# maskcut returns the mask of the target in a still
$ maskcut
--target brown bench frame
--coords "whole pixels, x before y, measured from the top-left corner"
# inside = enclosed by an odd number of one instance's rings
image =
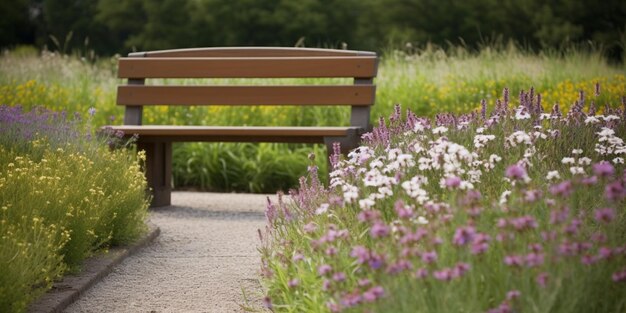
[[[374,52],[327,49],[252,47],[228,47],[167,50],[131,53],[125,58],[119,58],[118,77],[128,79],[128,84],[118,86],[117,104],[125,106],[124,126],[110,126],[128,136],[138,134],[138,149],[146,151],[147,158],[145,167],[148,184],[153,192],[152,206],[170,206],[172,142],[196,141],[219,142],[274,142],[297,143],[324,143],[330,155],[333,142],[340,142],[343,153],[357,147],[361,134],[370,130],[370,109],[375,101],[375,86],[372,81],[377,75],[378,58]],[[143,105],[351,105],[350,127],[233,127],[197,126],[142,125]],[[320,77],[350,77],[354,79],[352,85],[238,86],[163,86],[145,85],[146,79],[155,78],[316,78]]]

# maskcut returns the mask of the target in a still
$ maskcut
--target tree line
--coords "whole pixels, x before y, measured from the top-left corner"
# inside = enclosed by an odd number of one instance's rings
[[[380,50],[409,43],[419,45],[427,42],[442,45],[463,45],[474,48],[495,42],[512,40],[529,49],[558,48],[565,44],[590,43],[603,47],[609,55],[620,57],[626,45],[626,1],[618,0],[591,1],[587,0],[479,0],[467,1],[445,0],[189,0],[13,0],[0,2],[0,49],[26,44],[66,51],[92,50],[99,55],[124,54],[131,51],[207,46],[284,46],[303,45],[311,47],[347,47],[351,49]]]

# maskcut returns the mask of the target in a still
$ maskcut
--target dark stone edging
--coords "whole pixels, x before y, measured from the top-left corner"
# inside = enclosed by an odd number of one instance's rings
[[[80,295],[86,291],[109,274],[115,266],[119,264],[127,257],[133,254],[153,241],[160,233],[160,229],[154,225],[149,225],[149,230],[146,235],[130,246],[111,248],[107,254],[99,254],[86,260],[80,273],[66,276],[60,281],[55,283],[49,291],[29,306],[28,312],[55,313],[61,312],[80,297]]]

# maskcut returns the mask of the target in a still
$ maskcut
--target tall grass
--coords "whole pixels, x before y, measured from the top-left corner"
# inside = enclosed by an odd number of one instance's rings
[[[573,105],[578,89],[592,95],[596,81],[603,85],[602,96],[596,100],[601,110],[609,98],[624,94],[626,89],[626,78],[623,65],[615,66],[607,64],[600,52],[574,51],[558,54],[533,54],[511,47],[498,48],[486,47],[476,53],[459,48],[444,50],[429,46],[424,49],[400,52],[393,50],[382,55],[377,80],[377,100],[372,113],[372,121],[383,115],[398,103],[423,116],[433,116],[439,112],[469,112],[478,108],[482,99],[486,99],[489,107],[493,108],[499,91],[505,86],[510,87],[513,98],[532,81],[536,92],[542,94],[544,106],[549,107],[558,101],[564,110]],[[123,117],[123,108],[115,105],[115,86],[123,82],[115,78],[116,59],[103,59],[94,63],[72,57],[45,52],[40,54],[33,51],[23,50],[4,53],[0,60],[0,102],[9,105],[21,105],[27,108],[42,105],[54,110],[86,111],[90,106],[98,109],[94,119],[95,125],[119,124]],[[181,144],[174,147],[174,181],[178,187],[197,187],[210,190],[275,191],[297,181],[297,177],[304,174],[307,166],[305,155],[274,163],[271,170],[293,176],[277,179],[275,175],[255,167],[263,167],[254,160],[277,160],[298,150],[323,151],[324,146],[275,144],[248,145],[232,144]],[[148,107],[144,112],[144,124],[244,125],[314,125],[319,126],[348,124],[349,110],[345,108],[245,107],[232,108],[219,106],[201,107],[163,107]],[[250,170],[257,173],[252,184],[240,183],[246,181],[242,173]],[[319,154],[316,163],[324,176],[326,159]],[[228,80],[227,82],[256,84],[268,82],[254,80]],[[220,151],[219,155],[201,156],[209,151]],[[311,83],[323,83],[325,80],[310,80]],[[182,83],[195,84],[199,81],[186,81]],[[290,80],[280,80],[276,83],[288,83]],[[226,161],[230,164],[226,167],[222,165]]]

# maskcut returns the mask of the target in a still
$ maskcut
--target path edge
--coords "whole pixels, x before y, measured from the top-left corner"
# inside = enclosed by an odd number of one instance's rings
[[[79,273],[64,276],[62,280],[54,283],[52,288],[34,302],[29,305],[28,312],[36,313],[60,313],[79,298],[82,294],[109,274],[113,269],[125,259],[144,247],[153,242],[160,234],[160,228],[148,222],[148,230],[145,235],[129,246],[110,248],[108,253],[100,253],[84,261],[82,269]]]

